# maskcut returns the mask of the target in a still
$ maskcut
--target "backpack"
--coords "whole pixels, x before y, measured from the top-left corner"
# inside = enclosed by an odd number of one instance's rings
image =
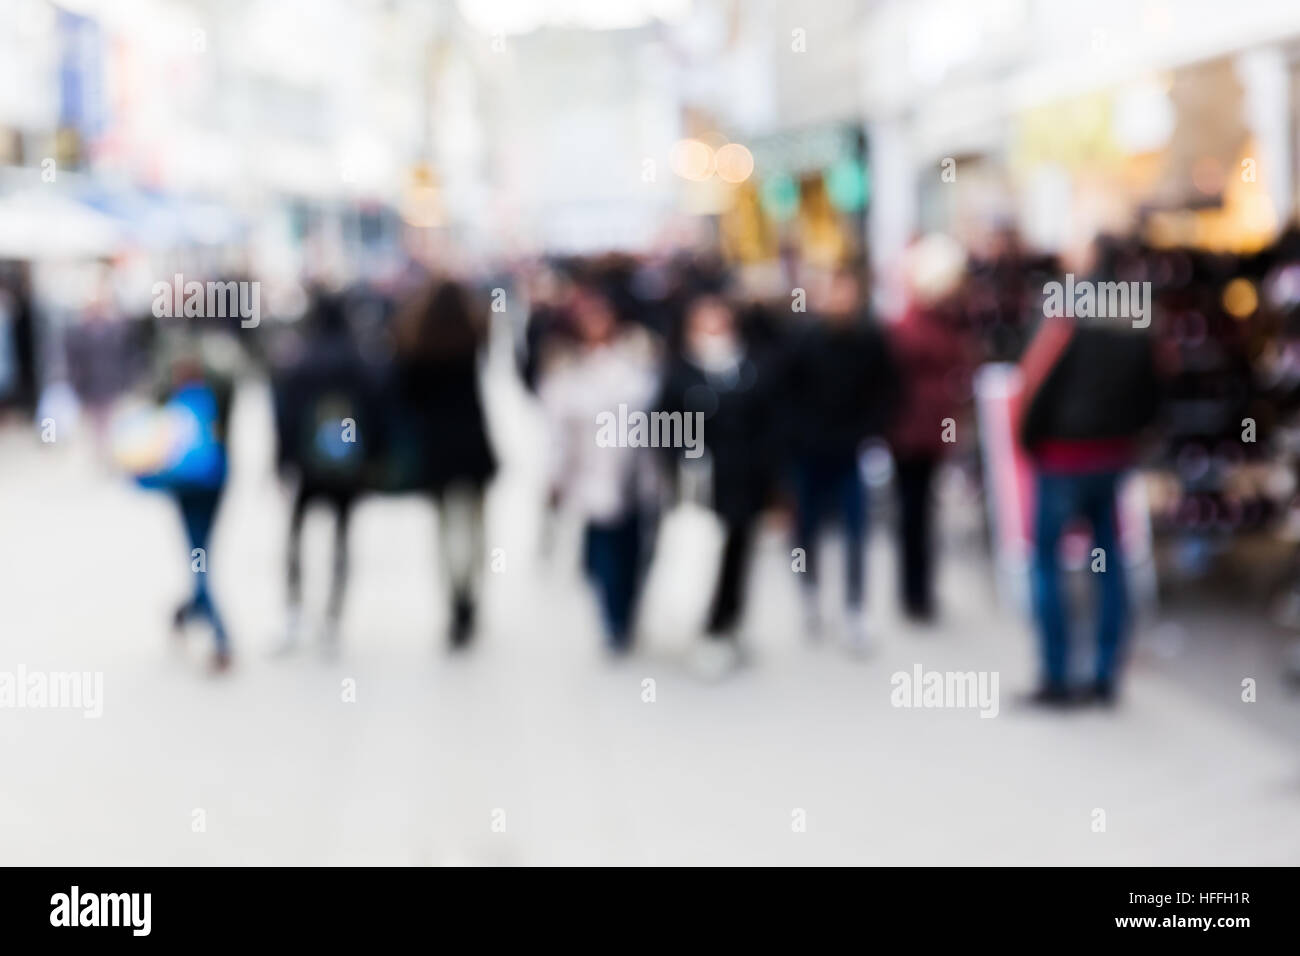
[[[303,420],[303,432],[299,437],[299,462],[305,476],[317,481],[342,484],[351,484],[359,482],[367,460],[367,446],[365,433],[358,423],[358,409],[353,397],[341,392],[326,392],[316,397]]]

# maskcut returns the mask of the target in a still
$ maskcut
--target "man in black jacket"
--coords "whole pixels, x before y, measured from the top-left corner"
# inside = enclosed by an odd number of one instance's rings
[[[847,638],[856,650],[866,649],[867,639],[864,604],[865,578],[864,550],[868,515],[867,492],[859,473],[859,452],[865,439],[886,431],[898,402],[898,374],[884,337],[864,311],[860,282],[847,268],[834,275],[821,309],[793,340],[785,381],[787,443],[792,460],[796,500],[796,558],[804,561],[803,591],[807,626],[812,635],[820,630],[817,539],[823,519],[832,514],[844,528],[846,555]]]
[[[1045,318],[1021,362],[1023,393],[1019,435],[1037,470],[1033,560],[1031,577],[1042,659],[1042,681],[1030,700],[1049,707],[1070,704],[1078,698],[1070,684],[1069,610],[1062,587],[1057,553],[1060,540],[1070,523],[1082,517],[1091,525],[1093,556],[1091,567],[1097,579],[1096,615],[1097,653],[1087,697],[1102,704],[1114,701],[1130,614],[1117,512],[1119,493],[1124,473],[1136,463],[1140,433],[1157,418],[1166,366],[1151,329],[1114,320],[1059,318]]]

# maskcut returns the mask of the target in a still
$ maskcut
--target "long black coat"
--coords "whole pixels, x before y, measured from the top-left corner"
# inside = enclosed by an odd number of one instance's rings
[[[774,404],[774,376],[771,364],[744,357],[734,374],[711,375],[685,357],[675,359],[668,369],[655,408],[663,412],[703,413],[703,444],[711,460],[713,480],[711,506],[729,524],[751,520],[764,506],[776,471],[779,436]],[[669,480],[675,479],[678,463],[692,464],[681,449],[668,449],[666,455],[670,467]]]
[[[400,360],[397,367],[398,394],[407,423],[420,447],[421,457],[417,481],[418,487],[438,493],[453,484],[464,483],[477,488],[483,487],[496,472],[497,461],[489,440],[478,384],[477,356],[471,353],[461,357],[444,359],[428,358]]]

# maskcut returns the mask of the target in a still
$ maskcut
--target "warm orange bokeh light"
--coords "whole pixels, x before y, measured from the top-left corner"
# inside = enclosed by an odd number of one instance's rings
[[[754,160],[750,151],[740,143],[730,143],[720,148],[715,155],[715,163],[718,176],[723,180],[729,183],[741,183],[748,179],[754,169]]]
[[[691,181],[700,182],[709,178],[713,174],[715,158],[713,151],[708,145],[697,140],[687,139],[674,144],[670,157],[671,168],[679,176]]]
[[[1258,295],[1254,285],[1250,280],[1243,278],[1235,278],[1225,286],[1222,296],[1222,303],[1224,308],[1230,315],[1239,320],[1247,318],[1254,314],[1258,305]]]

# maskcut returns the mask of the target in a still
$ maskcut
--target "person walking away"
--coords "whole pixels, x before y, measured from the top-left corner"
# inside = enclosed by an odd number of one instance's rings
[[[412,421],[421,451],[417,483],[434,501],[438,511],[441,552],[450,595],[449,643],[454,650],[467,647],[474,635],[484,562],[484,503],[486,488],[498,466],[491,444],[479,386],[480,357],[487,341],[486,310],[474,303],[466,286],[452,279],[435,280],[399,313],[396,321],[398,337],[397,372],[400,399]]]
[[[960,298],[965,254],[953,240],[938,234],[924,238],[909,251],[906,266],[907,305],[901,317],[889,330],[890,349],[898,364],[901,384],[899,412],[889,431],[889,443],[893,454],[898,505],[897,531],[902,608],[909,619],[928,621],[935,616],[933,537],[933,482],[940,463],[955,441],[960,404],[969,396],[972,349],[965,333]]]
[[[865,610],[865,547],[869,501],[859,470],[859,451],[868,437],[884,435],[897,401],[897,372],[882,333],[866,313],[860,283],[852,272],[843,268],[832,276],[821,308],[795,336],[785,386],[786,427],[793,468],[796,503],[795,544],[804,557],[805,571],[801,578],[806,628],[811,637],[820,634],[821,622],[818,582],[820,567],[818,538],[824,518],[834,516],[843,529],[845,541],[845,636],[852,650],[866,650],[868,634]]]
[[[176,503],[190,547],[185,560],[193,576],[193,592],[177,608],[172,618],[173,632],[179,636],[188,622],[201,618],[208,620],[214,639],[213,670],[224,671],[231,665],[231,649],[227,630],[208,585],[208,567],[211,560],[210,544],[227,477],[227,441],[230,406],[233,393],[233,375],[204,358],[199,341],[167,343],[158,396],[166,399],[162,412],[165,452],[160,465],[136,476],[140,486],[167,491]]]
[[[337,642],[348,575],[348,531],[353,510],[380,447],[382,418],[377,409],[375,377],[361,355],[340,296],[316,289],[303,323],[306,338],[299,351],[277,374],[273,389],[278,439],[277,466],[282,476],[294,486],[286,557],[287,625],[279,650],[285,652],[297,646],[303,622],[301,553],[301,536],[307,510],[314,504],[325,504],[333,516],[334,538],[330,586],[322,635],[328,647]]]
[[[96,453],[101,458],[107,458],[109,423],[114,405],[131,384],[132,354],[128,321],[117,308],[112,297],[107,265],[102,270],[94,296],[81,313],[79,322],[66,331],[64,343],[69,376],[78,398],[85,408]]]

